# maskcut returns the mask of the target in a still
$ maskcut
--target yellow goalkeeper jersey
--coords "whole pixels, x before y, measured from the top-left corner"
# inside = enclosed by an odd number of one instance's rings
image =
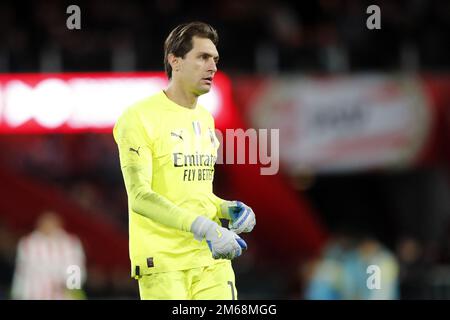
[[[214,165],[216,161],[219,143],[214,131],[214,119],[204,107],[197,105],[193,110],[173,103],[162,90],[155,95],[137,103],[125,110],[116,123],[113,132],[115,140],[118,146],[121,168],[128,196],[129,218],[129,245],[132,278],[152,273],[184,270],[224,262],[224,260],[214,260],[205,240],[201,242],[195,240],[189,229],[192,223],[200,214],[220,223],[220,204],[224,201],[213,194]]]

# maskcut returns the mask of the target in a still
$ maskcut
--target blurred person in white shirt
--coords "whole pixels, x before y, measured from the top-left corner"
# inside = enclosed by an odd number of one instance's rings
[[[85,254],[80,240],[75,236],[68,233],[64,230],[61,218],[55,213],[51,211],[46,211],[38,218],[35,230],[20,239],[17,249],[16,261],[11,294],[11,299],[44,300],[54,300],[83,299],[84,295],[80,287],[85,280]]]

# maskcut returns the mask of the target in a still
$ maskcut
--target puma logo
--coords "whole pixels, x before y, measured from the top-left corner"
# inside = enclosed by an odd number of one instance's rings
[[[130,147],[129,150],[129,151],[136,152],[138,156],[140,156],[139,152],[140,146],[137,150],[135,149]]]
[[[183,137],[180,135],[174,132],[171,132],[171,136],[174,136],[179,138],[184,141]]]

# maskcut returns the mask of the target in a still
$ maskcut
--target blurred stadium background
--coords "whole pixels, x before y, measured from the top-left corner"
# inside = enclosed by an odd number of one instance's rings
[[[209,22],[219,31],[220,72],[212,92],[204,100],[216,118],[217,128],[280,128],[280,172],[274,176],[260,176],[258,165],[216,165],[215,192],[224,198],[240,198],[254,208],[259,222],[252,234],[245,236],[250,250],[234,262],[240,299],[395,299],[450,299],[450,48],[449,43],[450,5],[449,1],[358,1],[354,0],[274,1],[231,0],[210,2],[170,0],[158,1],[1,1],[0,11],[0,299],[10,299],[19,240],[34,229],[37,219],[47,209],[60,215],[66,230],[80,238],[85,252],[87,275],[83,290],[87,299],[138,299],[137,285],[129,276],[126,196],[111,128],[120,111],[133,102],[163,87],[166,83],[163,72],[163,40],[176,24],[196,20]],[[377,265],[381,268],[382,290],[366,290],[367,265]],[[66,29],[66,7],[75,3],[81,8],[81,30]],[[376,3],[381,9],[381,30],[368,30],[366,7]]]

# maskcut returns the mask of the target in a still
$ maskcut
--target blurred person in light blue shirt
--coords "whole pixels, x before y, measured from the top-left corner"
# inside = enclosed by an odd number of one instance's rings
[[[395,256],[391,253],[377,241],[369,237],[365,237],[358,240],[349,236],[343,235],[333,239],[325,248],[320,259],[314,263],[313,271],[308,280],[304,293],[304,298],[310,300],[387,300],[398,299],[399,295],[398,284],[398,278],[399,268]]]
[[[355,248],[347,253],[346,257],[343,262],[342,271],[343,269],[342,282],[342,299],[369,300],[394,300],[399,298],[399,265],[394,255],[377,241],[369,236],[356,242]]]
[[[328,243],[323,250],[320,258],[311,262],[310,264],[312,269],[311,273],[306,280],[307,282],[304,292],[304,298],[308,300],[338,300],[342,299],[342,286],[343,262],[348,251],[351,245],[351,239],[344,234],[335,234]]]

